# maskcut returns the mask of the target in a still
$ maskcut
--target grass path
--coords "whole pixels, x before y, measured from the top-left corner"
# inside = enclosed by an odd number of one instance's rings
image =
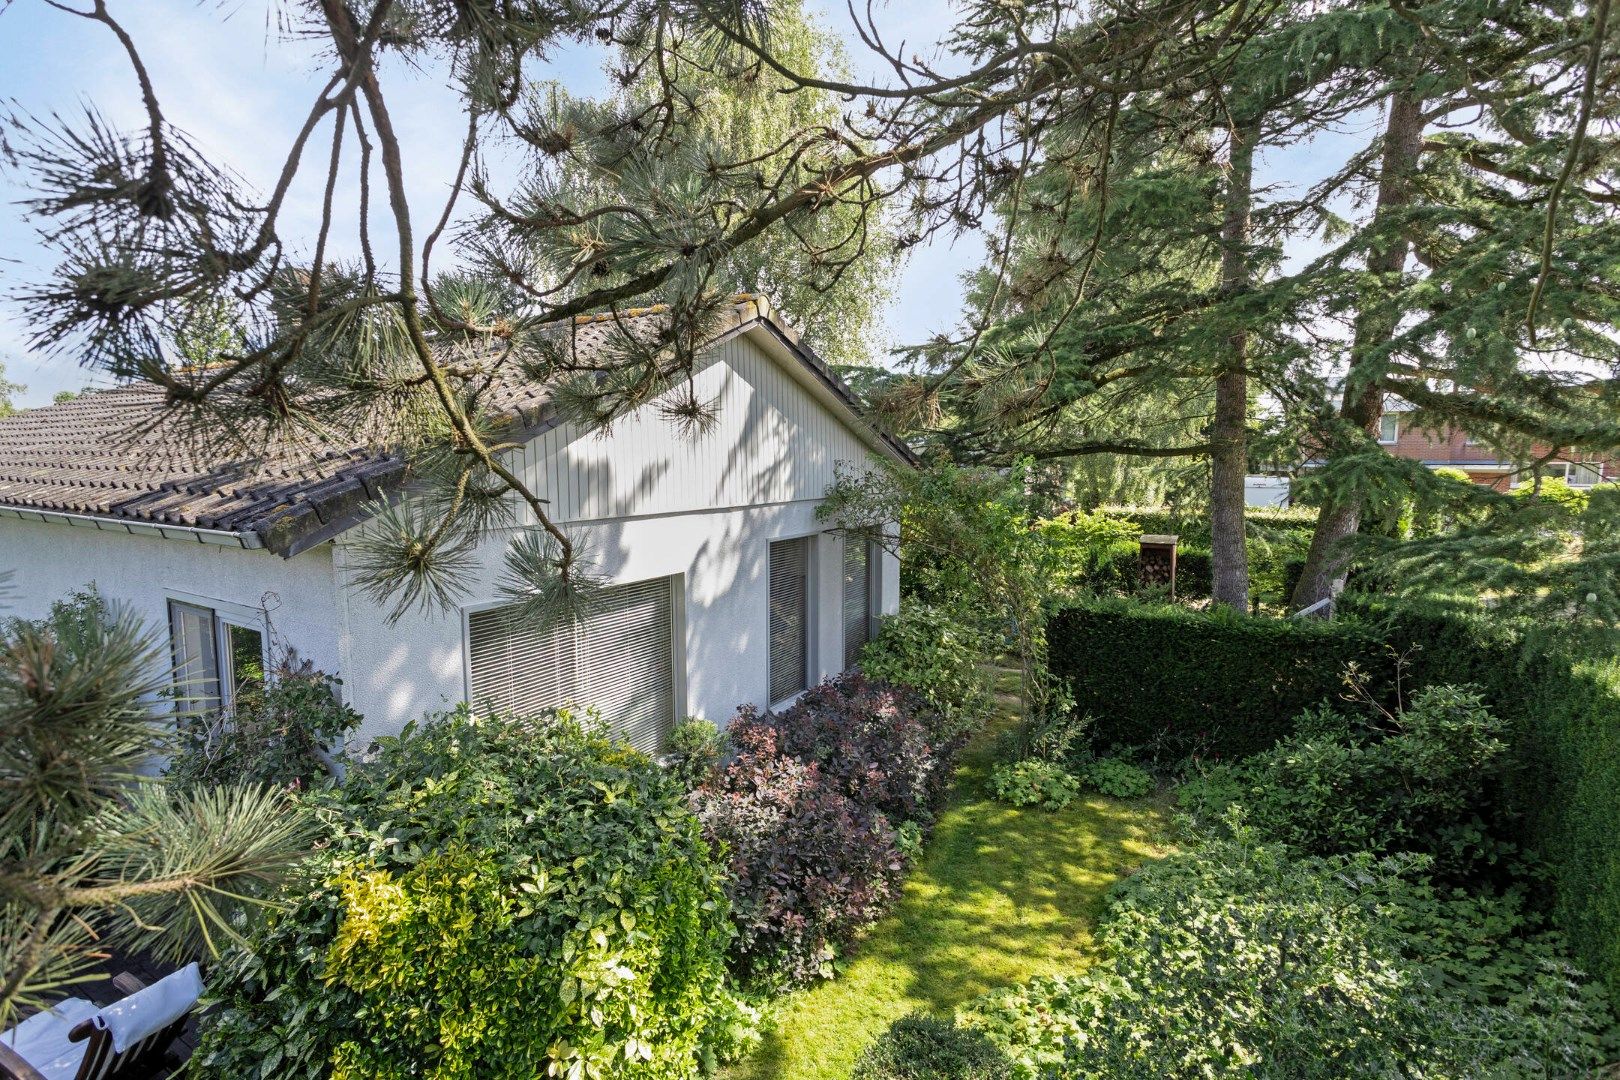
[[[1089,794],[1060,812],[1015,809],[993,801],[985,789],[995,736],[1015,723],[1016,699],[1002,698],[998,717],[965,749],[949,803],[894,912],[871,930],[840,976],[780,1001],[774,1026],[755,1056],[725,1071],[725,1080],[843,1080],[860,1052],[896,1018],[917,1010],[947,1014],[957,1005],[994,988],[1013,985],[1037,975],[1072,972],[1086,966],[1094,952],[1090,931],[1108,886],[1146,860],[1163,855],[1167,807],[1163,800],[1115,800]]]

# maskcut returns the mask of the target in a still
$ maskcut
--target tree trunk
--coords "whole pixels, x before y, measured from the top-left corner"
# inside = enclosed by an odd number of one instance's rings
[[[1384,246],[1368,252],[1366,269],[1369,277],[1354,324],[1350,360],[1340,411],[1342,421],[1376,439],[1383,410],[1382,370],[1385,360],[1381,347],[1388,343],[1399,324],[1399,311],[1387,299],[1404,271],[1411,243],[1400,235],[1384,239]],[[1363,504],[1361,491],[1331,493],[1320,512],[1303,571],[1290,602],[1293,610],[1303,610],[1332,597],[1343,588],[1348,559],[1347,542],[1359,529]],[[1422,99],[1406,92],[1396,92],[1390,100],[1373,225],[1375,229],[1411,201],[1411,179],[1419,156],[1423,130]],[[1334,436],[1326,447],[1327,460],[1366,444]]]
[[[1229,339],[1228,355],[1216,379],[1214,413],[1211,429],[1211,529],[1212,601],[1245,611],[1249,597],[1249,579],[1245,540],[1245,481],[1247,470],[1247,438],[1248,398],[1246,370],[1248,332],[1240,327]],[[1235,297],[1248,289],[1250,284],[1249,236],[1252,198],[1252,168],[1259,118],[1234,127],[1231,134],[1226,202],[1221,237],[1220,289],[1224,297]]]

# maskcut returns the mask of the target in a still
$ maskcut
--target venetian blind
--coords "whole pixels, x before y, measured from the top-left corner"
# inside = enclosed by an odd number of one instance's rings
[[[672,580],[665,578],[602,590],[585,618],[537,630],[517,619],[514,607],[468,613],[468,634],[471,701],[473,705],[522,715],[565,705],[594,706],[615,735],[648,752],[661,752],[675,718],[674,640]]]

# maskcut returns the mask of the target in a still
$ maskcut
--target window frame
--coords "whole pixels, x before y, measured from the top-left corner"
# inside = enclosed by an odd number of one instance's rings
[[[1558,463],[1563,467],[1563,478],[1570,487],[1579,490],[1586,490],[1604,483],[1603,473],[1604,469],[1602,462],[1580,462],[1562,461]],[[1590,480],[1578,482],[1574,479],[1577,469],[1588,470],[1595,474]]]
[[[882,578],[881,574],[883,547],[875,540],[867,536],[859,540],[865,549],[864,573],[866,594],[865,633],[862,647],[871,642],[877,634],[881,601]],[[840,615],[841,649],[840,658],[845,672],[858,668],[858,660],[851,661],[848,637],[847,598],[845,593],[848,583],[843,571],[848,547],[853,539],[848,533],[843,536],[844,549],[840,553]]]
[[[610,589],[662,581],[666,583],[670,593],[671,695],[671,730],[688,714],[686,576],[683,572],[608,583],[605,588]],[[471,622],[473,615],[512,606],[511,600],[498,599],[462,606],[460,610],[460,633],[463,700],[471,709],[480,707],[473,697]],[[571,694],[577,695],[582,691],[579,628],[573,630],[573,648],[575,653],[574,678]],[[592,706],[593,702],[579,701],[575,696],[566,705]]]
[[[177,607],[208,613],[214,654],[215,709],[225,713],[234,708],[238,690],[229,633],[232,627],[251,631],[259,635],[260,662],[266,682],[270,677],[270,638],[268,620],[263,610],[195,594],[170,589],[165,594],[171,664],[171,681],[178,692],[180,688],[179,677],[181,667],[179,645],[175,635],[175,615]],[[177,703],[199,699],[177,696]],[[208,710],[182,710],[187,712]]]
[[[1400,414],[1394,412],[1386,411],[1380,415],[1380,426],[1377,441],[1380,445],[1393,445],[1398,442],[1400,433]],[[1386,421],[1393,426],[1393,433],[1386,439],[1383,428]]]
[[[817,541],[821,533],[810,532],[773,537],[766,542],[765,607],[766,653],[764,698],[769,710],[775,711],[788,706],[815,684],[818,671],[818,629],[819,589],[818,564],[820,549]],[[771,627],[770,582],[771,550],[776,544],[803,542],[805,554],[803,633],[803,686],[778,699],[774,694],[774,681],[770,655]]]

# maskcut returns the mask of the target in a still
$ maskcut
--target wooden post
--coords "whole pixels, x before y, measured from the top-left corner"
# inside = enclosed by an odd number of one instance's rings
[[[1168,585],[1170,598],[1174,601],[1176,594],[1176,578],[1178,535],[1147,534],[1139,537],[1139,564],[1140,584],[1145,587]]]

